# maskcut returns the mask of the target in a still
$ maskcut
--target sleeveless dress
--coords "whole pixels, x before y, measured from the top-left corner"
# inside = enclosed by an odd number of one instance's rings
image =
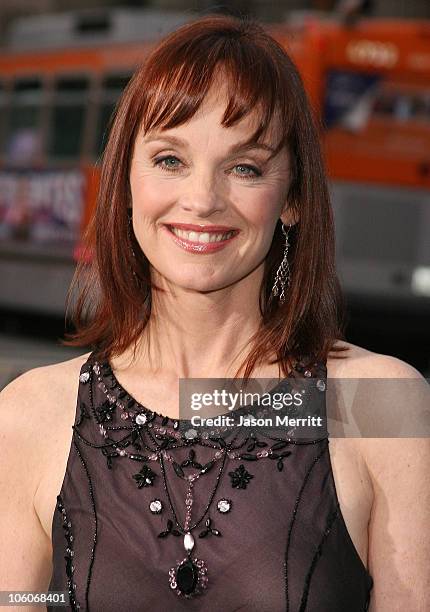
[[[196,432],[186,420],[172,420],[141,405],[119,384],[108,361],[100,363],[92,352],[80,370],[76,414],[67,464],[52,523],[53,571],[48,591],[67,591],[67,606],[48,605],[47,610],[78,610],[96,612],[158,612],[173,611],[248,612],[363,612],[368,610],[373,581],[351,540],[339,506],[331,464],[327,431],[306,438],[294,436],[294,429],[278,428],[273,435],[268,429],[218,428]],[[325,415],[326,364],[297,362],[289,374],[269,392],[290,391],[306,379],[306,392],[314,414]],[[238,415],[265,415],[253,405],[237,409]]]

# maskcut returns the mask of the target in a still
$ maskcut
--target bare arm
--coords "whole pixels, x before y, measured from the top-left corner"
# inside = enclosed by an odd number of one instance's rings
[[[374,501],[369,526],[369,569],[374,579],[374,585],[369,612],[427,612],[430,608],[430,443],[429,437],[413,438],[400,437],[396,438],[368,438],[360,440],[360,446],[370,474],[374,491]],[[418,372],[411,366],[397,359],[384,356],[374,356],[371,370],[376,378],[420,379],[427,384]],[[402,403],[412,418],[428,418],[430,406],[414,405],[409,397],[399,397],[398,401]]]
[[[0,393],[0,590],[29,590],[46,592],[51,572],[51,544],[41,525],[34,507],[34,498],[40,478],[41,467],[40,452],[40,437],[38,433],[39,412],[42,408],[40,401],[40,368],[36,368],[20,376],[4,388]],[[21,607],[21,610],[34,610],[34,607]],[[4,610],[16,610],[16,607],[5,607]]]

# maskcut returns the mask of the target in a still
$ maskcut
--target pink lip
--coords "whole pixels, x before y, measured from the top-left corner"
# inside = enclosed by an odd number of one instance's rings
[[[211,253],[225,248],[231,241],[235,239],[239,232],[239,231],[227,240],[223,240],[219,242],[203,243],[191,241],[177,236],[169,229],[168,225],[163,225],[164,230],[179,247],[189,252],[198,253]],[[189,224],[174,224],[173,226],[182,229],[187,229],[187,231],[193,231],[208,232],[208,229],[201,229],[205,226],[197,226]],[[211,227],[213,232],[216,231],[217,233],[231,231],[231,229],[220,226],[208,226]],[[223,229],[214,230],[215,227],[219,227]]]
[[[199,225],[183,223],[166,223],[165,225],[169,227],[173,227],[184,230],[189,231],[201,232],[216,233],[225,233],[231,231],[235,231],[235,228],[219,225]]]

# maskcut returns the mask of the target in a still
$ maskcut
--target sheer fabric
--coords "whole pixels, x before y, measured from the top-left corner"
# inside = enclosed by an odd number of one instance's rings
[[[96,612],[180,611],[263,612],[362,612],[368,609],[373,580],[360,558],[349,535],[339,507],[330,458],[328,435],[308,440],[288,438],[288,443],[259,434],[249,438],[239,432],[234,446],[226,435],[224,444],[207,439],[191,439],[181,448],[174,442],[184,441],[184,430],[174,421],[143,407],[119,384],[108,363],[99,363],[92,352],[80,371],[76,415],[67,466],[52,524],[53,570],[49,590],[66,590],[69,598],[69,606],[48,606],[47,610],[82,610]],[[191,527],[200,520],[191,533],[195,539],[190,558],[202,560],[207,570],[207,585],[204,589],[191,571],[181,577],[200,585],[201,593],[187,596],[175,584],[177,564],[188,557],[180,527],[184,525],[189,484],[185,477],[208,465],[208,470],[194,482]],[[326,364],[316,363],[306,374],[316,386],[315,396],[324,411]],[[274,389],[286,389],[301,367],[299,363],[293,372]]]

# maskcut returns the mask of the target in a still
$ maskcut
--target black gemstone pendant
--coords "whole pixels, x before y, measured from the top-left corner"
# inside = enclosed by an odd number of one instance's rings
[[[186,562],[182,563],[179,567],[176,572],[176,580],[179,590],[183,593],[187,595],[191,594],[195,590],[197,583],[198,573],[198,569],[191,560],[187,560]]]
[[[169,572],[169,577],[170,587],[174,590],[177,595],[184,597],[188,599],[200,594],[207,586],[208,579],[207,574],[207,568],[204,562],[200,559],[194,558],[193,560],[190,556],[177,563],[176,567],[172,567]]]

